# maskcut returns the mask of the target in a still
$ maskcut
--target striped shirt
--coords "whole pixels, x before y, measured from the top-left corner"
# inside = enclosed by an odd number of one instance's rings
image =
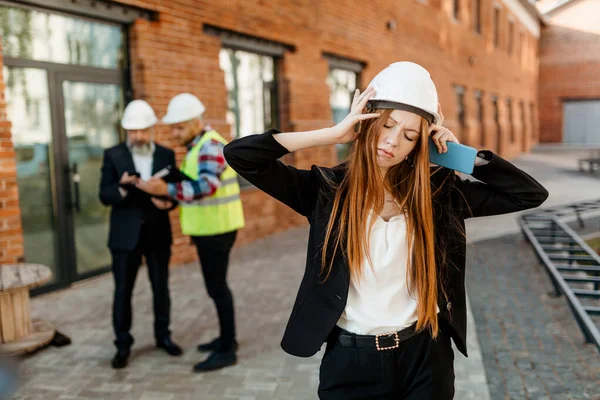
[[[217,191],[221,184],[220,179],[222,173],[228,167],[223,153],[224,145],[216,140],[208,140],[201,148],[198,155],[198,169],[199,173],[197,181],[185,181],[168,184],[168,188],[169,196],[176,199],[181,202],[188,202],[206,197],[211,196]],[[211,129],[207,128],[190,142],[187,147],[189,152],[199,141],[204,133]],[[192,162],[192,160],[186,160],[186,162]]]

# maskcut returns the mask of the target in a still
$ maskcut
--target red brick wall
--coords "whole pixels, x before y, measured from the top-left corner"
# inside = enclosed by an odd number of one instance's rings
[[[501,15],[501,44],[496,50],[492,42],[492,0],[482,0],[482,35],[474,34],[470,2],[463,0],[460,22],[450,16],[450,0],[432,0],[422,3],[415,0],[370,2],[341,0],[313,1],[204,1],[182,0],[178,2],[131,0],[121,2],[156,10],[160,16],[157,22],[139,20],[130,29],[134,97],[148,100],[159,115],[163,115],[171,97],[182,91],[193,92],[207,105],[206,120],[227,137],[230,129],[225,120],[227,105],[223,71],[219,67],[218,55],[221,45],[219,38],[202,33],[203,23],[295,46],[295,52],[286,52],[281,68],[287,91],[286,117],[283,123],[290,130],[309,130],[330,125],[329,89],[326,83],[328,64],[321,54],[327,52],[368,63],[362,78],[363,86],[380,70],[396,60],[410,60],[421,64],[429,70],[438,87],[447,127],[458,129],[454,83],[466,87],[466,132],[462,133],[462,141],[475,146],[480,146],[480,125],[475,114],[474,89],[483,91],[487,147],[495,149],[497,140],[492,115],[490,94],[499,95],[501,124],[504,132],[501,142],[502,156],[511,157],[529,149],[533,141],[522,133],[519,101],[526,102],[526,121],[530,121],[529,105],[537,100],[537,39],[524,28],[524,44],[519,41],[520,23],[516,17],[513,55],[507,53],[509,10],[504,6]],[[239,235],[239,244],[306,222],[290,210],[255,189],[246,189],[242,196],[248,225]],[[323,148],[296,153],[292,159],[298,167],[309,167],[312,163],[331,164],[335,161],[333,148]],[[188,260],[195,256],[186,239],[177,234],[173,261]],[[514,106],[513,118],[516,140],[511,144],[508,134],[508,114],[505,109],[506,97],[512,97]],[[178,146],[162,127],[157,134],[158,141],[168,146]],[[174,230],[179,231],[177,213],[173,213]],[[395,21],[395,30],[389,30],[386,25],[389,20]],[[527,125],[524,130],[531,136],[532,128]],[[180,160],[184,150],[178,147]]]
[[[553,13],[548,16],[549,26],[543,29],[540,44],[540,67],[539,90],[540,124],[540,142],[563,142],[563,99],[600,99],[600,80],[597,75],[600,70],[600,27],[598,23],[600,12],[600,1],[594,0],[581,0],[574,3]]]
[[[18,194],[15,153],[11,139],[11,123],[7,120],[5,99],[4,97],[3,60],[0,53],[0,264],[17,262],[23,255],[23,239],[22,235]]]
[[[500,146],[502,155],[512,157],[529,148],[532,141],[521,136],[518,108],[513,113],[516,139],[512,144],[508,138],[508,124],[505,106],[507,96],[517,105],[522,101],[535,104],[537,97],[537,39],[525,29],[523,44],[518,39],[520,21],[515,17],[515,50],[511,56],[507,53],[509,7],[502,8],[500,48],[495,49],[492,40],[492,11],[495,0],[482,0],[482,35],[474,34],[471,1],[461,0],[461,15],[458,22],[451,17],[451,0],[414,0],[369,2],[354,0],[291,1],[286,0],[252,1],[222,0],[217,2],[204,0],[120,0],[121,3],[134,5],[158,11],[158,21],[139,20],[129,28],[131,66],[134,97],[147,100],[160,116],[164,115],[169,99],[182,91],[194,93],[207,105],[206,120],[225,136],[229,136],[230,129],[225,120],[227,106],[224,76],[219,67],[220,40],[203,32],[203,23],[295,46],[296,51],[285,54],[280,66],[286,104],[282,105],[282,124],[285,129],[308,130],[330,125],[329,89],[326,83],[328,63],[322,56],[323,51],[365,62],[366,67],[362,74],[362,84],[366,85],[376,73],[394,61],[411,60],[421,64],[430,71],[438,89],[448,128],[458,130],[456,99],[453,87],[457,84],[465,87],[466,132],[457,132],[464,143],[480,146],[480,127],[485,126],[487,148],[495,149],[497,141],[491,106],[491,94],[498,95],[503,133]],[[243,243],[305,222],[303,218],[255,189],[245,189],[242,196],[248,225],[240,234],[238,243]],[[3,115],[0,119],[0,138],[2,145],[0,177],[1,191],[2,229],[15,235],[14,258],[21,254],[14,161],[8,126]],[[287,159],[299,167],[307,168],[313,163],[331,165],[336,161],[333,147],[300,152]],[[196,256],[187,238],[180,236],[177,212],[172,215],[175,236],[173,263],[191,260]],[[183,153],[164,126],[157,130],[157,142],[176,148],[180,161]],[[475,114],[474,92],[477,88],[484,93],[484,121],[481,125]],[[388,30],[388,21],[392,21],[396,27]],[[0,243],[5,244],[3,235]]]

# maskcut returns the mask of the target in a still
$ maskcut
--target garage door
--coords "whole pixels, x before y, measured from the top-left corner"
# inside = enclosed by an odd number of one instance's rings
[[[575,144],[600,144],[600,100],[590,100],[586,101],[567,101],[563,102],[564,128],[563,142]]]

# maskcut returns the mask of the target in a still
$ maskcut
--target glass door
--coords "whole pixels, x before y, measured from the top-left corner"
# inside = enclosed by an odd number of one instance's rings
[[[53,282],[60,280],[61,272],[58,267],[57,252],[57,219],[58,207],[53,175],[55,167],[53,154],[55,150],[53,143],[47,71],[43,69],[15,67],[4,67],[5,95],[8,117],[12,124],[12,137],[16,161],[18,196],[14,200],[20,203],[22,228],[24,243],[24,258],[27,262],[44,264],[51,268]]]
[[[105,271],[110,263],[110,255],[107,246],[109,208],[100,205],[98,194],[103,149],[118,144],[120,138],[119,119],[123,106],[123,83],[128,84],[126,27],[120,24],[77,17],[0,1],[0,38],[4,65],[5,95],[15,150],[18,194],[11,200],[20,203],[25,262],[45,264],[53,270],[53,281],[41,288],[33,289],[34,294],[67,286],[73,282]]]
[[[21,209],[21,221],[25,246],[24,260],[29,263],[39,263],[49,266],[53,272],[51,281],[45,289],[66,286],[73,282],[108,270],[111,259],[107,248],[109,209],[100,203],[98,193],[103,152],[106,148],[119,144],[121,137],[119,120],[123,107],[123,92],[119,80],[112,75],[102,77],[80,76],[42,69],[10,66],[4,67],[5,91],[8,118],[12,123],[12,139],[14,144],[17,174],[18,199]]]
[[[64,123],[64,136],[66,140],[67,158],[66,162],[70,168],[69,180],[70,190],[70,208],[72,228],[74,265],[75,279],[80,279],[107,269],[110,265],[111,259],[107,244],[110,208],[100,204],[98,193],[103,155],[104,150],[120,142],[120,117],[123,106],[121,86],[115,83],[97,83],[63,79],[61,83]]]

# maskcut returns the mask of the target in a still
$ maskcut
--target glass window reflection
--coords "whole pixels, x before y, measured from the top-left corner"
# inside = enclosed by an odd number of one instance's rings
[[[51,164],[52,136],[47,77],[46,71],[38,69],[4,67],[4,78],[6,83],[5,94],[8,118],[12,123],[12,137],[17,165],[17,180],[24,244],[25,262],[40,263],[49,266],[53,271],[53,279],[57,278],[54,248],[54,212],[51,181]]]
[[[68,17],[29,9],[0,5],[0,35],[2,39],[2,48],[4,56],[42,61],[99,67],[104,68],[119,68],[123,61],[124,45],[123,32],[119,26]]]
[[[220,53],[220,66],[225,74],[225,82],[228,92],[228,110],[226,118],[232,129],[232,136],[236,138],[262,132],[271,128],[276,127],[277,99],[275,80],[275,63],[272,57],[248,52],[223,48]]]
[[[79,183],[80,209],[75,215],[75,236],[77,267],[77,272],[83,274],[105,266],[110,265],[110,255],[104,240],[98,239],[108,237],[108,225],[110,209],[102,205],[98,198],[98,187],[104,149],[118,144],[120,140],[120,130],[119,119],[123,105],[121,90],[119,85],[64,81],[63,85],[65,132],[68,140],[69,162],[70,166],[77,165],[77,170],[81,178]]]
[[[350,111],[352,101],[357,85],[357,73],[352,71],[335,68],[331,68],[328,73],[327,82],[330,89],[330,104],[333,121],[336,124],[344,119]],[[351,144],[344,144],[340,145],[336,145],[338,160],[343,160],[347,157]]]

